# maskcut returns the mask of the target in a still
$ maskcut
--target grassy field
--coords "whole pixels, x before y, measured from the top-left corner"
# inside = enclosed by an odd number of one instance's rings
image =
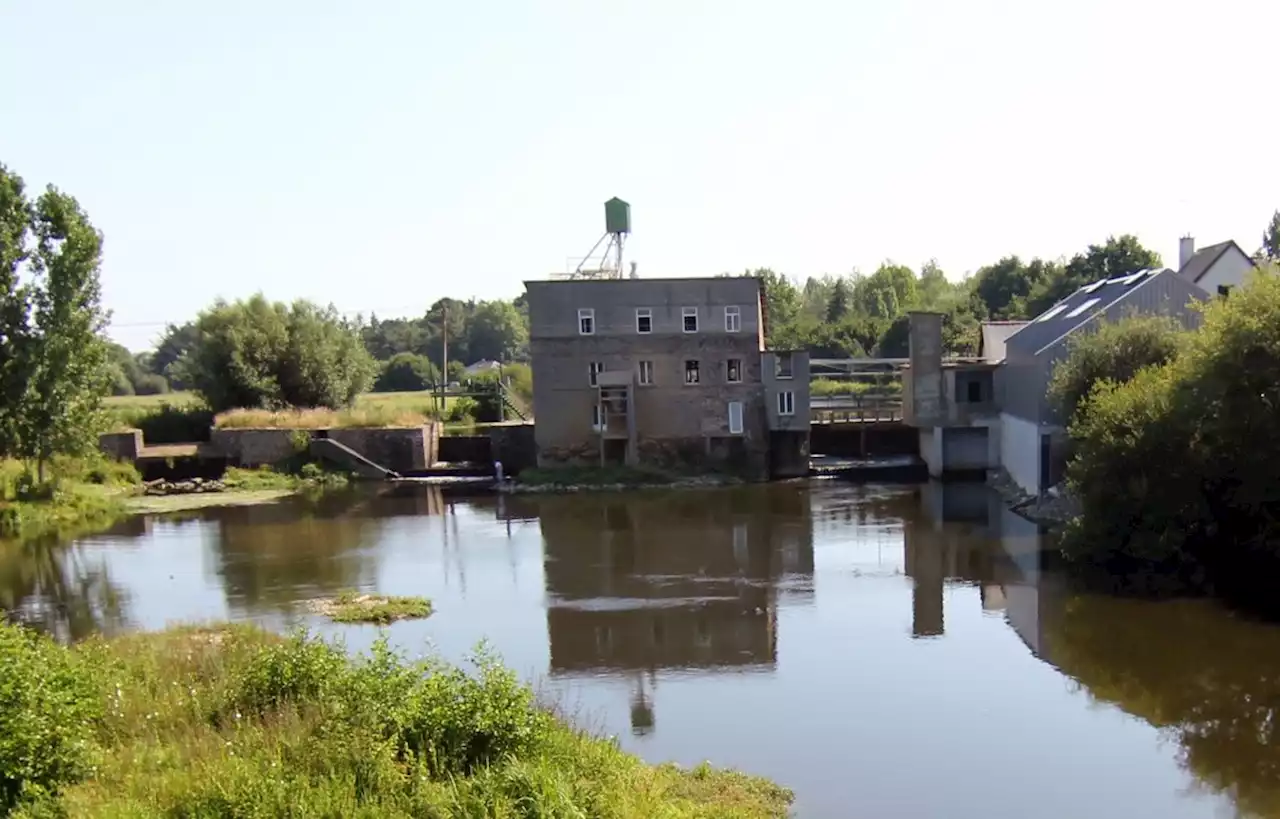
[[[647,764],[610,741],[584,733],[535,701],[533,691],[490,655],[478,651],[473,670],[431,660],[410,663],[379,640],[368,655],[352,658],[340,646],[300,634],[286,639],[249,626],[183,627],[104,640],[96,637],[68,648],[0,622],[0,665],[6,672],[0,715],[0,814],[21,817],[87,816],[144,819],[167,817],[465,817],[760,818],[786,816],[792,794],[765,780],[703,764],[692,769]]]
[[[367,393],[358,397],[355,409],[390,409],[400,412],[414,412],[424,414],[431,412],[438,402],[438,394],[426,391],[413,392]],[[154,410],[166,405],[176,408],[188,408],[201,406],[201,400],[196,394],[189,392],[175,392],[161,395],[111,396],[103,402],[108,409],[131,409]],[[458,400],[458,396],[446,396],[446,409]]]

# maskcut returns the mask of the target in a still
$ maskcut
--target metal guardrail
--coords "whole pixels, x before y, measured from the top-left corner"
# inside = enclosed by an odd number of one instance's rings
[[[816,423],[843,423],[856,424],[901,422],[903,418],[903,403],[900,397],[856,395],[830,395],[826,396],[812,396],[810,401],[811,420]]]

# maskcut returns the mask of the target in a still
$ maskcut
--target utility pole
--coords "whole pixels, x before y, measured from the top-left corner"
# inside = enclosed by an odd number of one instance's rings
[[[442,419],[446,412],[448,373],[448,308],[446,302],[442,307],[442,347],[440,409]]]

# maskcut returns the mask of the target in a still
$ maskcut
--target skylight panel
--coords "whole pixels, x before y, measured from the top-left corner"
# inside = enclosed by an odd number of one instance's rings
[[[1056,306],[1047,311],[1035,320],[1033,321],[1040,322],[1050,320],[1059,314],[1069,306],[1068,304],[1064,303]]]
[[[1081,290],[1086,293],[1092,293],[1104,286],[1110,280],[1102,279],[1082,287]]]
[[[1074,318],[1079,316],[1092,307],[1100,302],[1100,298],[1095,297],[1084,302],[1068,313],[1066,314],[1065,318]]]

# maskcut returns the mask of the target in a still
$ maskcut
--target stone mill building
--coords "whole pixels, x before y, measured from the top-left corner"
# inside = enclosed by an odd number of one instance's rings
[[[809,372],[806,352],[765,351],[765,315],[760,280],[750,277],[643,279],[633,277],[573,277],[526,282],[534,389],[535,434],[539,465],[604,463],[724,469],[757,479],[807,474],[809,429]]]

